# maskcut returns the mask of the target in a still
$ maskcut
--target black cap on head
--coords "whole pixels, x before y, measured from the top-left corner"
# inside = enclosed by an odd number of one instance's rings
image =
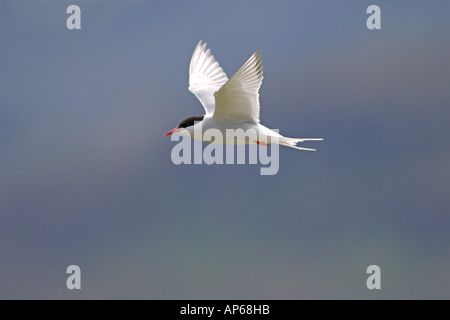
[[[178,126],[178,128],[186,128],[192,126],[197,122],[202,121],[204,118],[204,116],[194,116],[187,118],[180,122],[180,123]]]

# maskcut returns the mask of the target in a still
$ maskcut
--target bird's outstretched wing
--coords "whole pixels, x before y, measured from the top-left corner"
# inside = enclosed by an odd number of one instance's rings
[[[235,122],[239,123],[246,122],[258,123],[260,110],[259,97],[259,89],[262,83],[263,75],[261,57],[261,51],[256,51],[242,66],[233,76],[229,81],[225,83],[215,95],[215,99],[216,105],[213,118],[218,121]]]
[[[214,97],[214,93],[218,91],[228,80],[226,75],[211,53],[210,49],[207,49],[207,44],[199,41],[192,56],[189,69],[189,89],[200,101],[204,108],[207,115],[212,115],[214,112],[215,101]]]

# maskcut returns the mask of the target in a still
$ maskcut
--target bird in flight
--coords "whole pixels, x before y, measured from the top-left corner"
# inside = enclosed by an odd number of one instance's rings
[[[298,147],[297,143],[315,140],[324,140],[320,138],[295,138],[285,137],[261,124],[259,117],[260,112],[259,91],[263,77],[261,57],[261,51],[256,51],[229,80],[227,76],[207,47],[206,43],[199,41],[194,51],[190,62],[189,73],[189,90],[198,98],[205,110],[206,115],[189,117],[180,122],[176,128],[165,134],[167,136],[176,133],[188,134],[193,138],[195,130],[200,126],[202,133],[209,129],[216,129],[225,135],[227,129],[240,130],[241,133],[250,129],[256,132],[258,139],[252,140],[237,136],[234,140],[221,143],[242,144],[259,144],[267,146],[270,142],[302,150],[315,151],[315,149]],[[202,141],[212,142],[204,139],[202,134]]]

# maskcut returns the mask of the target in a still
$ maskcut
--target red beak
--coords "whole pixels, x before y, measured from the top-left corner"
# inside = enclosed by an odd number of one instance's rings
[[[172,135],[172,134],[182,130],[178,129],[180,128],[176,128],[172,130],[165,134],[164,136]]]

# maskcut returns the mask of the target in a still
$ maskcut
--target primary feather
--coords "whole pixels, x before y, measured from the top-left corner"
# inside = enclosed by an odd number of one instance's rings
[[[215,120],[223,122],[231,122],[240,123],[244,122],[259,123],[259,115],[260,111],[259,96],[258,92],[262,82],[263,76],[261,57],[261,51],[256,51],[242,66],[233,76],[232,78],[225,83],[215,95],[215,109],[213,117]]]
[[[189,69],[189,89],[200,101],[204,108],[207,115],[212,115],[214,112],[215,101],[214,94],[217,91],[226,83],[228,79],[225,73],[207,47],[206,43],[199,41],[192,56]]]

